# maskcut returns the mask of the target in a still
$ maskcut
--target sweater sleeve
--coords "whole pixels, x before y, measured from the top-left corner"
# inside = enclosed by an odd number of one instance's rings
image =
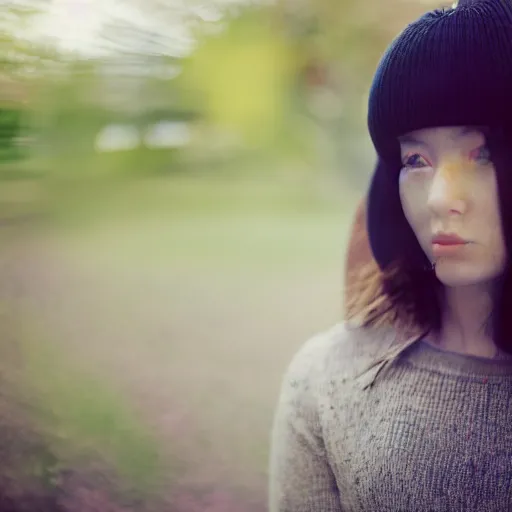
[[[321,432],[316,398],[321,374],[316,340],[311,340],[294,357],[283,379],[272,431],[269,480],[269,512],[341,512],[339,493],[333,473],[329,464]]]

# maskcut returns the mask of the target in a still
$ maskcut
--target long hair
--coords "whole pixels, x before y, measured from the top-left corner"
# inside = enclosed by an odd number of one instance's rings
[[[372,252],[367,227],[367,199],[363,198],[357,208],[349,239],[345,264],[344,315],[345,320],[363,327],[371,327],[392,326],[400,330],[407,331],[418,329],[429,330],[437,323],[437,301],[428,300],[433,290],[437,290],[437,285],[428,274],[411,272],[407,265],[396,263],[383,270],[379,266]],[[421,292],[417,294],[418,288],[419,284]]]

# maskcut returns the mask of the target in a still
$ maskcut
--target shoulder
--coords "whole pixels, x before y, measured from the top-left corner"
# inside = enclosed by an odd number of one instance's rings
[[[351,325],[343,322],[310,338],[302,345],[293,357],[286,372],[285,381],[292,383],[297,389],[301,383],[308,388],[320,386],[328,379],[351,378],[364,370],[376,358],[387,350],[396,338],[396,331],[391,328],[369,328]]]

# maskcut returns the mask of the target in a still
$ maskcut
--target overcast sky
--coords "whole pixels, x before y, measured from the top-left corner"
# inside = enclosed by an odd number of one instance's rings
[[[230,4],[240,4],[248,0],[205,0],[202,4],[198,1],[184,0],[168,0],[169,10],[172,15],[163,20],[159,20],[157,16],[153,16],[133,7],[125,0],[52,0],[51,5],[47,12],[38,18],[34,30],[38,37],[51,37],[58,46],[63,49],[82,52],[87,55],[95,55],[98,51],[98,40],[99,34],[104,24],[113,18],[121,19],[137,27],[147,28],[164,33],[168,37],[176,39],[177,43],[189,38],[186,24],[181,21],[181,17],[185,13],[193,11],[205,21],[217,21],[220,16],[219,10],[215,6]],[[140,0],[140,6],[145,5],[144,0]]]
[[[111,0],[52,0],[51,6],[46,13],[37,18],[34,29],[38,36],[51,37],[58,46],[64,49],[78,51],[86,53],[93,53],[96,46],[95,41],[107,14],[104,7]]]

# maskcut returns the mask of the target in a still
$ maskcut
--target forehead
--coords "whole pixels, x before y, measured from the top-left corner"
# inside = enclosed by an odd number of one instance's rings
[[[461,126],[455,127],[442,127],[428,128],[412,131],[399,137],[399,141],[402,145],[411,144],[424,144],[433,145],[449,143],[455,145],[474,143],[478,144],[484,142],[485,137],[481,128],[477,127]]]

